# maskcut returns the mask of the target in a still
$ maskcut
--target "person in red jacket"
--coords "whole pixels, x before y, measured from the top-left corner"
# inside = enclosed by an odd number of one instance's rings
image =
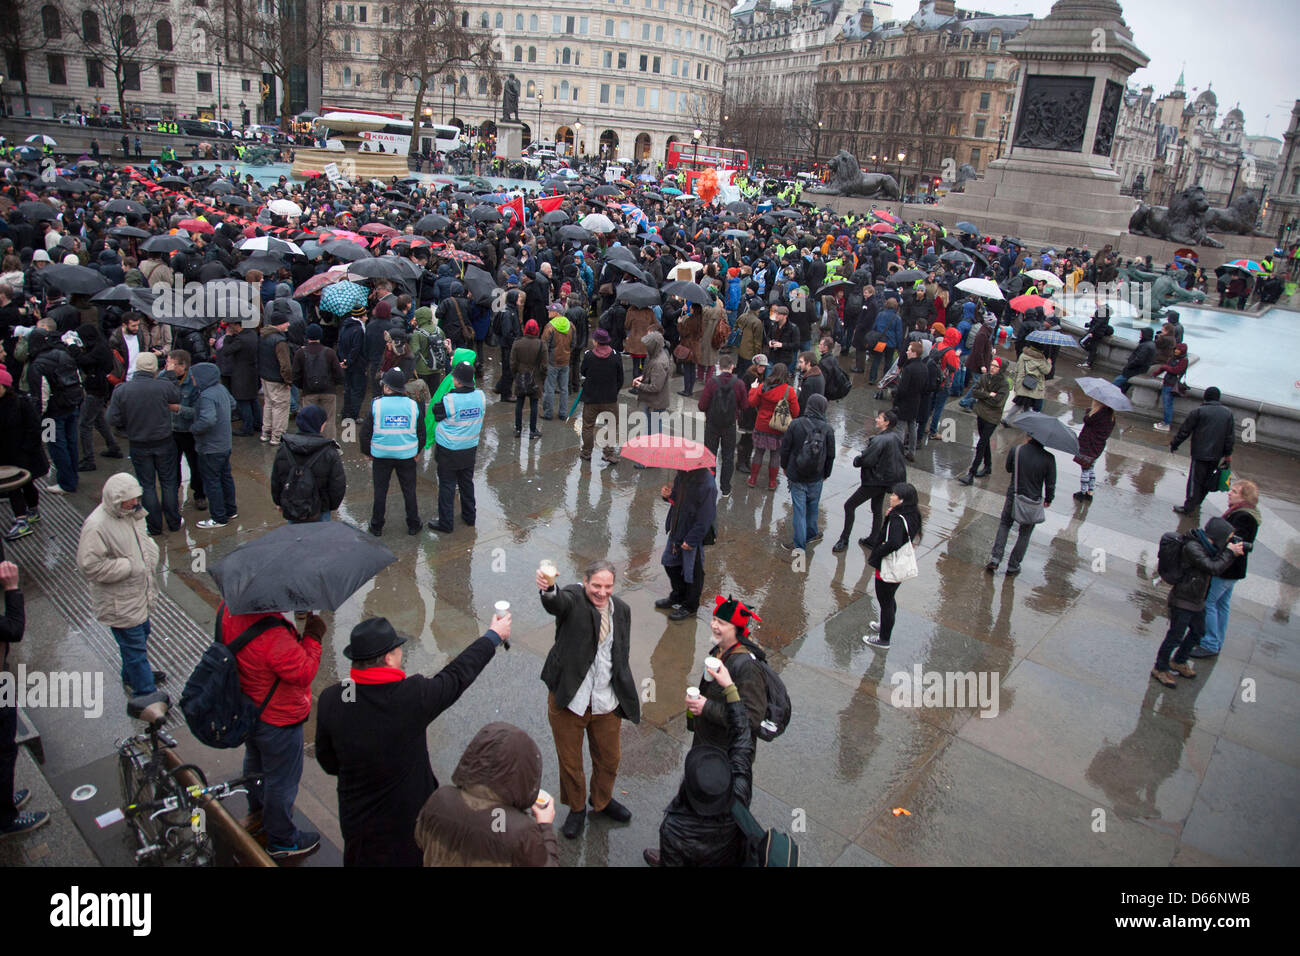
[[[276,860],[311,854],[320,844],[320,833],[299,830],[293,821],[293,808],[303,768],[304,750],[303,726],[311,710],[311,685],[319,667],[326,624],[316,613],[307,615],[301,636],[288,618],[278,614],[231,615],[223,606],[221,613],[221,640],[228,645],[265,617],[279,618],[279,623],[258,635],[236,655],[241,691],[262,708],[257,724],[247,737],[243,773],[262,775],[262,787],[249,789],[250,817],[261,813],[261,824],[267,836],[267,853]]]
[[[779,459],[781,441],[784,433],[772,428],[770,424],[772,416],[777,406],[783,398],[787,400],[792,421],[800,415],[800,409],[797,392],[789,383],[789,373],[786,364],[776,363],[766,379],[758,381],[752,386],[748,398],[749,406],[758,410],[753,436],[754,456],[751,461],[750,474],[746,483],[750,488],[755,487],[764,457],[764,452],[770,452],[769,463],[769,491],[776,490],[780,466]]]

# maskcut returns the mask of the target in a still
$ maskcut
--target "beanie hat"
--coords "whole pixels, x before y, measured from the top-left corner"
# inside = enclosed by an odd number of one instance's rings
[[[300,409],[296,419],[298,428],[300,434],[319,434],[327,417],[325,411],[316,405],[306,405]]]
[[[364,306],[359,304],[353,307],[350,312],[351,316],[359,319],[363,319],[368,315]]]
[[[1221,390],[1217,387],[1212,386],[1205,389],[1203,397],[1205,401],[1219,401],[1221,398]]]
[[[306,329],[306,337],[307,341],[320,341],[323,335],[323,331],[320,325],[316,323],[310,323]]]
[[[144,372],[151,374],[157,374],[158,366],[157,356],[151,352],[142,352],[137,355],[135,366],[137,371]]]
[[[601,345],[608,345],[611,340],[610,333],[604,329],[598,328],[592,334],[592,340]]]
[[[32,262],[45,262],[47,263],[51,261],[50,257],[47,251],[42,249],[39,249],[32,253]]]
[[[406,383],[406,377],[400,368],[391,368],[382,375],[382,384],[397,391],[404,390]]]
[[[375,318],[386,319],[390,317],[391,313],[391,304],[386,301],[379,301],[373,308],[372,313]]]
[[[1207,536],[1216,547],[1221,550],[1228,541],[1233,532],[1233,527],[1225,518],[1215,516],[1207,522],[1204,529]]]

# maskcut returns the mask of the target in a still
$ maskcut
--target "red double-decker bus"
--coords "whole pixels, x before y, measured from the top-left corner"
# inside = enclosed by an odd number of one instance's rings
[[[675,142],[669,145],[666,165],[671,169],[681,169],[687,171],[702,170],[708,168],[743,171],[749,168],[746,150],[695,144],[691,142]]]

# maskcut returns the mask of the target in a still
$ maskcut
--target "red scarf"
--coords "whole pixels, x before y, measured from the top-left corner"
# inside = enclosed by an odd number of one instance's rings
[[[404,672],[401,668],[383,666],[361,669],[351,668],[349,678],[358,684],[367,685],[372,685],[399,682],[407,678]]]

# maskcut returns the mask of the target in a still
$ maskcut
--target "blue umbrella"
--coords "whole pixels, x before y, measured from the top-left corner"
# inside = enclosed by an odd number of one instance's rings
[[[682,195],[682,190],[671,187],[665,187],[660,190],[663,194],[674,196]]]
[[[1078,346],[1078,342],[1071,336],[1065,333],[1053,330],[1037,330],[1027,335],[1027,340],[1033,342],[1051,346]]]
[[[320,310],[337,315],[343,315],[348,313],[357,306],[364,306],[368,300],[369,290],[357,283],[348,281],[342,281],[326,287],[321,293]]]

